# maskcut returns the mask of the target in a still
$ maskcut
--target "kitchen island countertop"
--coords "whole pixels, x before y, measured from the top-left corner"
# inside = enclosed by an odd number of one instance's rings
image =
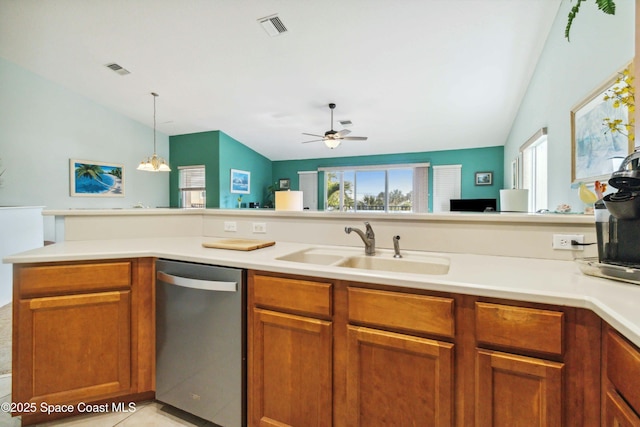
[[[25,263],[79,261],[143,257],[154,257],[224,266],[396,286],[420,289],[577,307],[592,310],[636,345],[640,347],[640,286],[616,281],[592,277],[582,274],[576,263],[571,261],[450,253],[436,253],[450,259],[450,268],[448,274],[430,275],[377,271],[277,260],[281,256],[311,247],[334,248],[339,247],[277,241],[274,246],[246,252],[230,250],[205,248],[202,243],[220,239],[212,237],[169,237],[79,241],[67,241],[5,257],[3,263]]]

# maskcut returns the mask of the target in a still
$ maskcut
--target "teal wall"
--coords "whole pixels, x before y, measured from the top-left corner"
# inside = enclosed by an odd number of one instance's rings
[[[258,202],[263,206],[266,198],[266,188],[271,184],[272,178],[272,162],[267,158],[258,153],[222,132],[220,132],[220,159],[219,163],[220,183],[219,199],[220,203],[219,208],[233,208],[238,206],[237,198],[239,194],[230,194],[230,169],[238,169],[250,172],[250,194],[242,194],[242,202],[248,207],[250,202]]]
[[[472,149],[447,150],[439,151],[366,156],[278,161],[273,162],[273,179],[287,178],[291,179],[291,189],[298,189],[298,171],[312,171],[322,167],[381,165],[413,163],[429,163],[433,166],[441,165],[462,164],[462,175],[461,198],[494,198],[499,199],[499,191],[504,180],[504,162],[503,155],[504,151],[502,146],[489,147]],[[475,175],[476,171],[493,171],[493,185],[487,186],[475,186]],[[318,208],[323,210],[324,204],[323,185],[324,178],[319,175]],[[432,193],[433,169],[429,167],[429,206],[432,207]]]
[[[218,208],[220,197],[220,168],[219,164],[220,152],[219,131],[206,132],[174,136],[169,137],[170,151],[170,166],[172,170],[170,173],[170,207],[179,207],[179,178],[178,167],[182,166],[205,165],[206,205],[207,208]]]
[[[499,198],[499,192],[504,181],[504,151],[502,146],[480,148],[411,153],[280,161],[272,161],[220,131],[211,131],[170,137],[170,206],[175,207],[179,206],[178,193],[178,167],[183,166],[204,164],[206,168],[207,208],[237,208],[239,195],[230,193],[230,169],[237,169],[251,172],[250,193],[242,195],[242,202],[248,206],[250,202],[259,202],[263,207],[268,202],[267,188],[280,178],[290,178],[291,188],[295,190],[299,188],[298,171],[314,171],[321,167],[380,165],[415,163],[429,163],[433,166],[439,165],[462,164],[462,177],[461,198]],[[493,186],[475,186],[475,175],[477,171],[493,171]],[[324,208],[324,174],[319,172],[318,193],[319,210]],[[429,205],[432,205],[432,191],[433,169],[429,168]]]
[[[270,160],[244,145],[221,131],[211,131],[198,133],[174,136],[170,136],[170,166],[172,170],[170,174],[170,207],[179,207],[179,179],[178,166],[205,165],[205,178],[207,191],[206,198],[206,208],[237,208],[237,199],[239,194],[230,194],[230,169],[237,169],[251,172],[250,190],[251,194],[242,194],[242,203],[257,202],[264,203],[266,187],[272,182],[272,165]]]

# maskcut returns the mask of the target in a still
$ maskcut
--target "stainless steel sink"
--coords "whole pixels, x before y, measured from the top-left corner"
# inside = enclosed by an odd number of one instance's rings
[[[389,254],[383,254],[374,256],[355,256],[346,258],[335,264],[335,266],[371,270],[406,273],[436,275],[441,275],[449,273],[450,261],[448,258],[432,256],[423,256],[412,254],[399,259],[393,257]]]

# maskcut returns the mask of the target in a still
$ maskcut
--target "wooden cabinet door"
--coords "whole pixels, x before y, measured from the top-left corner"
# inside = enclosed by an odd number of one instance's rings
[[[250,426],[290,426],[301,427],[308,426],[329,427],[332,423],[332,322],[262,309],[252,309],[253,326],[252,337],[249,345],[248,388],[248,396],[250,408]]]
[[[14,402],[44,402],[51,404],[76,402],[111,396],[131,391],[131,320],[130,290],[95,293],[27,299],[19,300],[17,333],[19,338],[14,353]]]
[[[542,427],[560,427],[562,423],[562,386],[563,364],[539,359],[485,350],[478,350],[476,361],[476,426],[507,427]]]
[[[605,405],[605,427],[640,427],[640,418],[615,391],[611,390],[606,393],[604,407]]]
[[[367,427],[378,426],[451,426],[453,422],[453,344],[362,327],[348,326],[347,421],[346,425]]]

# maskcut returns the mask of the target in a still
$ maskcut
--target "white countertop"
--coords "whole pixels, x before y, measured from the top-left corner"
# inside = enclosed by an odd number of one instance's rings
[[[640,286],[587,276],[581,273],[575,262],[524,258],[446,253],[437,254],[451,259],[449,273],[445,275],[421,275],[395,272],[391,273],[277,260],[281,256],[310,247],[328,247],[278,241],[275,246],[247,252],[202,247],[203,242],[221,240],[209,237],[181,237],[78,241],[64,242],[10,256],[3,259],[4,263],[21,263],[86,260],[137,257],[156,257],[234,267],[407,287],[421,289],[586,308],[592,310],[640,348]]]

